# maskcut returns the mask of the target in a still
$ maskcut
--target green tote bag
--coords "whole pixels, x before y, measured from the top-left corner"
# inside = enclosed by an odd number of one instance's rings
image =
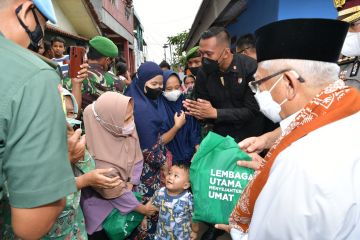
[[[109,239],[114,240],[122,240],[126,239],[137,226],[141,223],[145,216],[141,214],[134,211],[129,213],[125,215],[122,215],[117,209],[113,209],[111,213],[108,216],[103,223],[103,227],[105,232]],[[141,198],[141,197],[139,193],[134,193],[136,197],[140,202]]]
[[[246,186],[253,176],[253,170],[248,168],[241,167],[237,165],[237,160],[252,160],[249,156],[239,148],[237,143],[229,136],[223,137],[210,131],[207,136],[202,142],[198,151],[192,161],[190,169],[190,176],[191,186],[194,198],[194,208],[193,221],[197,222],[199,221],[216,224],[228,224],[229,217],[239,198]]]

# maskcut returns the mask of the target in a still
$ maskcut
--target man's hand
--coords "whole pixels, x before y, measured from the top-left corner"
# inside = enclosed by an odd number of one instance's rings
[[[191,99],[186,99],[183,103],[184,107],[189,111],[186,113],[200,120],[205,119],[216,119],[217,117],[217,110],[213,107],[209,101],[201,99],[196,100],[198,101],[189,100]]]
[[[231,228],[230,225],[222,224],[215,224],[215,228],[218,229],[222,230],[228,233],[230,233]]]
[[[80,160],[84,158],[86,141],[85,139],[85,135],[81,136],[82,129],[77,129],[75,132],[72,127],[67,123],[67,130],[68,148],[68,155],[70,162],[74,164],[75,163]]]
[[[280,137],[281,133],[281,129],[279,126],[278,128],[270,132],[264,134],[258,137],[252,137],[245,139],[238,144],[240,148],[244,151],[248,153],[252,153],[254,152],[259,153],[266,149],[270,149],[278,138]]]
[[[265,160],[256,153],[251,153],[248,155],[252,157],[252,160],[250,161],[237,161],[237,165],[244,167],[246,167],[252,169],[256,171],[257,170],[263,165],[265,164]]]
[[[266,144],[266,139],[263,134],[262,136],[257,137],[253,137],[247,138],[242,141],[239,144],[238,142],[239,148],[248,153],[258,153],[262,152],[265,148]]]
[[[77,77],[76,78],[72,78],[71,80],[73,85],[79,84],[81,85],[84,80],[87,79],[88,75],[88,69],[89,65],[86,63],[85,63],[81,65],[81,69],[78,73]]]

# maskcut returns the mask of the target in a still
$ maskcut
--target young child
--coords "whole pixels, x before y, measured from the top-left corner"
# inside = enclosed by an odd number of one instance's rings
[[[59,37],[54,37],[51,41],[51,48],[53,52],[54,56],[54,57],[52,60],[56,62],[60,65],[62,71],[63,77],[67,77],[68,72],[69,68],[68,63],[69,65],[69,55],[64,55],[65,50],[66,52],[65,45],[65,41],[63,38]]]
[[[188,239],[195,240],[199,229],[199,225],[192,222],[193,202],[192,195],[189,190],[190,186],[189,171],[189,165],[179,164],[172,165],[166,178],[166,186],[158,190],[152,198],[152,202],[155,207],[159,209],[159,214],[156,233],[155,240],[170,239]],[[146,219],[143,220],[142,226],[146,227]]]

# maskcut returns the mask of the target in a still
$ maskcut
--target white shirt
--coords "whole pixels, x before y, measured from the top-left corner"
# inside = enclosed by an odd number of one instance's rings
[[[277,239],[291,240],[302,239],[310,240],[341,239],[360,240],[360,111],[356,114],[324,126],[312,132],[293,143],[278,155],[271,169],[270,175],[256,202],[248,236],[248,240]]]

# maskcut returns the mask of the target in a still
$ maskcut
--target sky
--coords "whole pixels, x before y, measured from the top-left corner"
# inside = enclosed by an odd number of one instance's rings
[[[147,60],[159,63],[164,59],[164,50],[163,46],[167,41],[167,37],[175,35],[191,28],[193,22],[202,0],[134,0],[133,2],[135,11],[137,14],[144,29],[144,37],[147,44],[148,56]],[[169,60],[170,51],[168,47],[166,50],[167,59]]]

